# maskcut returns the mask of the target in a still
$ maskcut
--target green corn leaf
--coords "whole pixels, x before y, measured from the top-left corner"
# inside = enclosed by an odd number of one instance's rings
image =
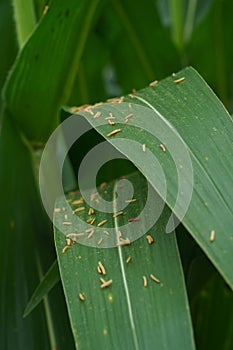
[[[119,216],[115,215],[117,210],[114,204],[115,192],[119,193],[117,205],[122,205],[126,191],[125,184],[115,182],[103,185],[98,188],[100,196],[107,201],[112,201],[112,213],[107,213],[97,210],[90,215],[90,206],[76,201],[81,199],[78,192],[67,195],[68,203],[61,198],[57,201],[54,215],[55,233],[55,240],[60,271],[71,322],[72,329],[77,349],[91,349],[95,348],[118,349],[150,349],[154,348],[163,349],[173,348],[186,349],[194,349],[191,323],[188,309],[188,305],[176,241],[175,234],[165,234],[165,228],[171,212],[166,208],[161,217],[146,234],[153,238],[154,242],[149,244],[145,235],[133,242],[137,234],[140,225],[139,221],[129,223],[129,219],[139,214],[147,201],[148,192],[152,191],[153,200],[160,202],[159,197],[139,172],[125,178],[134,186],[134,201],[128,204]],[[95,218],[95,222],[85,232],[86,222],[91,217]],[[148,212],[141,215],[142,228],[148,220]],[[98,202],[95,194],[90,203],[98,208]],[[123,246],[119,245],[130,237],[132,244]],[[77,214],[84,224],[76,224]],[[149,275],[154,275],[160,280],[156,283]],[[109,287],[104,287],[103,281],[110,281]],[[101,226],[98,224],[104,220],[109,220]],[[152,207],[150,215],[155,216]],[[85,195],[89,196],[89,192],[83,191]],[[72,240],[66,242],[67,237]],[[75,216],[71,211],[76,211]]]
[[[0,349],[48,349],[67,346],[71,349],[74,347],[61,286],[56,286],[49,297],[36,309],[34,313],[23,319],[24,310],[33,291],[38,284],[42,274],[48,267],[54,257],[53,247],[49,238],[49,226],[42,210],[34,177],[34,172],[31,152],[7,114],[5,113],[0,134],[0,183],[2,200],[0,206],[1,215],[0,220],[0,243],[2,250],[0,257],[0,275],[1,279],[0,298],[0,306],[1,310],[0,317]],[[60,318],[56,317],[58,305]]]
[[[94,128],[122,153],[126,155],[141,171],[178,217],[231,287],[233,287],[233,272],[231,267],[233,248],[233,238],[232,223],[233,215],[232,204],[233,200],[231,188],[233,183],[232,152],[233,127],[231,117],[212,91],[194,69],[188,68],[175,75],[160,82],[155,86],[149,87],[125,98],[123,103],[102,104],[94,107],[93,111],[78,111],[77,113],[85,116]],[[105,118],[109,117],[110,113],[114,116],[114,126],[108,124]],[[121,129],[118,134],[112,136],[111,131]],[[143,143],[146,147],[149,152],[144,152],[142,147]],[[93,117],[98,112],[102,113],[99,118]],[[134,115],[127,119],[129,114]]]
[[[58,113],[61,106],[69,98],[71,90],[78,68],[79,63],[98,2],[98,0],[87,0],[78,2],[74,0],[65,1],[59,0],[52,3],[42,18],[37,27],[23,48],[12,69],[5,87],[4,95],[5,103],[10,115],[17,123],[27,138],[33,141],[42,141],[46,140],[58,122]]]

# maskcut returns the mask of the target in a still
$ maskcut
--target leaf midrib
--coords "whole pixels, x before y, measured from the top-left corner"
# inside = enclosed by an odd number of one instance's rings
[[[135,346],[135,350],[139,350],[139,344],[136,330],[134,320],[132,307],[129,290],[126,275],[123,258],[122,253],[122,246],[118,246],[117,248],[118,250],[120,266],[122,274],[123,285],[124,287],[126,297],[126,301],[128,309],[129,317],[130,321],[130,325],[132,333],[133,341]],[[117,241],[120,242],[118,235],[119,226],[118,225],[118,217],[114,217],[114,224]],[[113,194],[112,203],[114,203],[114,199],[115,199],[114,195],[117,191],[117,180],[114,184]],[[113,213],[115,214],[117,213],[117,209],[113,204]]]

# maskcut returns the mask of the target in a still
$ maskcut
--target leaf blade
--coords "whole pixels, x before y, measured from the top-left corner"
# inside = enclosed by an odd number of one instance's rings
[[[35,183],[32,159],[28,146],[22,140],[17,128],[6,113],[3,118],[0,141],[0,162],[1,166],[0,179],[0,185],[3,199],[0,204],[0,209],[3,214],[0,219],[0,243],[4,248],[0,257],[0,267],[1,283],[0,294],[1,314],[0,347],[4,349],[12,348],[50,349],[53,344],[61,347],[68,344],[71,349],[74,345],[69,335],[70,329],[62,292],[58,287],[54,291],[52,301],[49,297],[49,306],[47,303],[47,316],[42,303],[27,319],[23,319],[23,312],[28,301],[29,297],[39,280],[38,261],[43,270],[50,262],[52,248],[49,244],[48,239],[49,226],[41,207],[41,203],[37,195],[37,188]],[[55,335],[55,339],[51,339],[48,333],[48,313],[50,313],[50,327]],[[58,303],[62,321],[56,320],[54,310]]]
[[[233,288],[233,274],[230,267],[233,248],[233,238],[231,225],[233,216],[231,204],[233,200],[232,194],[229,190],[233,182],[231,157],[232,151],[231,141],[232,137],[232,119],[218,99],[197,72],[191,68],[186,68],[175,77],[170,77],[153,87],[142,90],[124,99],[132,105],[136,102],[135,106],[143,104],[151,109],[157,110],[168,127],[168,131],[175,129],[188,147],[192,162],[194,181],[192,199],[188,210],[182,222],[229,284]],[[172,165],[168,153],[159,152],[160,137],[149,137],[147,133],[131,131],[129,127],[130,121],[126,124],[123,116],[129,113],[129,109],[119,103],[111,106],[107,105],[98,106],[98,111],[102,112],[102,121],[95,120],[89,113],[77,112],[85,117],[97,131],[134,163],[147,178],[158,192],[162,192],[162,186],[151,170],[151,164],[147,161],[144,166],[140,159],[139,148],[135,149],[131,145],[126,149],[125,139],[139,140],[143,144],[148,144],[148,146],[156,156],[162,166],[168,185],[166,202],[173,210],[177,194],[177,170]],[[114,112],[116,117],[116,128],[121,128],[120,139],[117,143],[113,138],[107,137],[110,129],[110,125],[102,125],[104,118],[110,111]],[[216,233],[214,242],[210,242],[210,234],[213,229]],[[190,179],[187,171],[184,181],[191,186]],[[157,121],[153,117],[149,120],[152,128]],[[143,120],[137,113],[137,118],[141,118],[140,123],[148,123],[147,119]],[[177,83],[173,81],[184,77],[184,79]],[[179,217],[179,212],[175,210],[175,214]],[[172,144],[171,146],[169,151],[172,152]],[[159,127],[164,127],[161,123]]]
[[[65,3],[59,0],[53,3],[27,42],[15,63],[6,83],[4,91],[4,98],[6,106],[11,116],[18,124],[27,138],[33,141],[45,141],[49,136],[51,132],[58,123],[58,113],[61,106],[69,97],[77,69],[91,24],[98,2],[98,0],[86,1],[81,1],[77,7],[77,1],[71,0]],[[79,36],[78,46],[77,43],[77,32]],[[41,106],[43,106],[43,113],[41,113]],[[24,63],[29,61],[29,65]],[[52,95],[47,92],[51,91]]]
[[[58,267],[56,259],[44,276],[40,283],[35,290],[32,295],[25,309],[23,316],[24,317],[28,316],[40,302],[41,302],[45,295],[49,293],[51,289],[55,286],[60,279],[60,277]]]
[[[64,213],[55,216],[55,240],[62,280],[70,316],[72,328],[77,348],[91,349],[94,343],[96,347],[104,347],[115,349],[121,347],[139,349],[150,349],[156,343],[160,349],[167,349],[167,346],[180,346],[181,349],[194,348],[190,317],[188,311],[188,306],[182,274],[182,270],[174,234],[166,235],[163,232],[170,211],[165,211],[161,220],[149,231],[155,240],[155,244],[149,245],[146,238],[142,237],[128,246],[104,249],[88,247],[82,244],[73,245],[62,255],[65,242],[65,236],[56,226],[62,223]],[[144,193],[145,180],[138,172],[136,175],[127,177],[134,185],[136,194]],[[122,229],[119,225],[128,222],[126,217],[135,214],[136,207],[132,207],[125,215],[115,218],[115,230]],[[112,284],[107,288],[100,288],[99,277],[103,277],[106,281],[112,279]],[[115,184],[111,184],[99,192],[104,195],[104,191],[109,192],[110,199],[114,193]],[[96,223],[108,217],[109,226],[111,216],[96,212]],[[100,260],[106,269],[106,275],[98,274],[97,267]],[[66,230],[66,234],[78,232],[79,228],[71,225]],[[159,285],[149,278],[151,273],[162,279]],[[85,211],[79,213],[84,221],[88,216],[88,206]],[[63,200],[58,200],[56,208],[67,205]],[[183,326],[186,330],[185,340],[181,334],[177,337]],[[143,275],[147,275],[148,287],[143,286]],[[79,299],[80,292],[85,297],[84,301]],[[129,256],[133,259],[129,263],[125,262]],[[98,234],[98,227],[94,226],[96,232],[93,237]],[[141,208],[142,204],[139,200],[137,205]],[[135,228],[130,228],[134,232]]]

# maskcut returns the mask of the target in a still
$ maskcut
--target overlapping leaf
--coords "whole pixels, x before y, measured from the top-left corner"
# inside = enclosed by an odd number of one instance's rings
[[[233,275],[231,267],[233,247],[233,238],[232,223],[233,215],[232,204],[233,200],[231,188],[233,183],[232,154],[232,144],[233,134],[232,119],[221,103],[195,70],[188,68],[173,77],[169,77],[153,87],[149,87],[125,98],[125,103],[97,106],[92,113],[78,111],[106,138],[135,164],[136,164],[158,192],[162,193],[161,177],[155,175],[152,169],[152,161],[143,161],[143,148],[128,146],[125,140],[130,140],[145,144],[162,166],[167,183],[167,195],[166,202],[172,209],[175,203],[177,194],[182,197],[182,191],[178,191],[178,185],[177,170],[179,177],[183,171],[183,183],[188,185],[185,189],[193,187],[192,199],[187,212],[182,221],[185,226],[229,284],[233,287]],[[148,133],[148,124],[152,127],[159,121],[167,128],[167,133],[174,131],[174,135],[179,135],[173,146],[169,145],[169,152],[162,152],[159,146],[166,135],[162,129],[157,129],[157,137]],[[181,139],[186,144],[191,158],[193,170],[192,172],[186,172],[187,164],[183,166],[181,161],[183,152],[179,147]],[[105,118],[109,117],[109,113],[114,113],[114,127],[108,124]],[[148,115],[141,116],[141,106],[148,107]],[[107,136],[115,129],[121,129],[120,133],[112,137]],[[92,118],[98,110],[102,114],[100,118]],[[211,231],[215,232],[215,241],[210,240]],[[134,114],[133,118],[124,119],[129,113]],[[171,148],[178,150],[177,159]],[[179,217],[179,208],[175,207],[175,214]],[[139,120],[141,127],[134,128]],[[192,175],[194,181],[192,186]]]

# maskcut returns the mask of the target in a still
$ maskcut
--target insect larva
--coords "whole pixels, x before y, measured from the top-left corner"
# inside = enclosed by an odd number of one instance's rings
[[[105,120],[108,120],[106,121],[111,120],[115,119],[115,117],[111,114],[113,113],[110,113],[110,116],[105,118]]]
[[[128,264],[132,259],[130,256],[126,259],[126,263]]]
[[[162,144],[160,144],[160,147],[163,152],[166,152],[166,149],[164,145]]]
[[[81,196],[81,198],[77,200],[75,200],[70,204],[77,205],[82,204],[84,200]]]
[[[101,262],[99,260],[98,264],[98,268],[99,267],[101,272],[100,273],[104,275],[106,275],[106,271],[105,268]]]
[[[136,199],[132,199],[128,200],[125,200],[125,203],[131,203],[136,202]]]
[[[67,245],[66,245],[62,250],[62,254],[63,254],[71,247]]]
[[[96,119],[100,117],[102,113],[100,111],[96,113],[93,118]]]
[[[62,223],[64,224],[62,225],[68,225],[66,226],[72,225],[72,223],[67,221],[66,221]]]
[[[115,103],[119,103],[123,102],[124,98],[124,96],[120,96],[122,97],[111,98],[107,100],[108,102]]]
[[[116,129],[114,130],[108,134],[106,135],[109,137],[113,136],[118,133],[121,132],[121,129]]]
[[[84,236],[84,233],[72,233],[65,235],[68,237],[75,237],[78,236],[76,237],[83,236]]]
[[[94,114],[93,110],[89,108],[87,108],[84,110],[93,116]]]
[[[210,242],[213,242],[215,239],[215,232],[213,229],[210,233]]]
[[[56,208],[55,207],[54,212],[57,213],[61,212],[61,208]]]
[[[102,279],[101,278],[102,285],[101,283],[100,287],[103,288],[110,286],[112,284],[113,280],[111,279],[107,281],[106,281]]]
[[[116,118],[114,117],[108,117],[104,119],[109,123],[110,120],[111,123],[109,124],[112,125],[114,124],[110,124],[115,122],[113,120]]]
[[[108,119],[108,124],[112,126],[116,125],[115,124],[112,120]]]
[[[140,221],[140,218],[132,218],[128,219],[128,222],[131,222]]]
[[[95,222],[96,218],[92,218],[89,223],[90,223],[91,226],[94,222]]]
[[[109,294],[108,298],[111,303],[113,301],[113,297],[112,294]]]
[[[120,98],[111,98],[107,100],[108,102],[115,103],[119,102]]]
[[[90,229],[86,229],[85,232],[88,233],[92,231],[94,229],[92,228],[88,228]]]
[[[120,230],[117,231],[117,235],[120,239],[122,236],[122,234]]]
[[[152,82],[148,85],[150,86],[154,86],[158,84],[158,80],[156,80]]]
[[[98,192],[95,192],[91,194],[90,199],[92,202],[98,194]]]
[[[79,293],[79,298],[81,301],[85,301],[85,298],[83,293]]]
[[[116,246],[119,246],[128,245],[132,242],[128,239],[130,238],[125,238],[127,239],[122,239],[121,241],[116,244]]]
[[[131,117],[133,117],[133,113],[131,113],[127,115],[126,114],[125,119],[133,118]]]
[[[71,246],[72,240],[70,238],[66,238],[66,244],[67,246]]]
[[[49,6],[47,4],[44,8],[43,13],[44,16],[47,12],[49,8]]]
[[[97,270],[99,274],[103,273],[101,271],[101,267],[100,269],[99,265],[97,265]]]
[[[104,220],[100,222],[99,222],[97,226],[99,227],[105,224],[108,220],[106,220],[108,219]]]
[[[92,229],[87,237],[89,239],[93,236],[94,232],[94,229]]]
[[[153,244],[154,240],[152,236],[151,235],[147,235],[146,238],[149,244]]]
[[[157,278],[152,274],[150,274],[150,278],[155,282],[157,283],[161,283],[159,279]]]
[[[107,182],[104,182],[100,184],[100,189],[103,189],[105,186],[106,188]]]
[[[101,245],[103,241],[103,237],[101,237],[97,244],[100,245]]]
[[[143,283],[144,287],[147,287],[147,280],[146,276],[143,276]]]
[[[113,218],[115,218],[123,214],[123,211],[120,211],[118,212],[114,214],[113,213]]]
[[[146,152],[146,144],[143,144],[142,147],[143,152]]]
[[[73,215],[78,212],[80,212],[86,209],[84,208],[86,207],[80,207],[72,211]]]
[[[99,103],[95,103],[93,106],[93,108],[95,108],[102,105],[104,103],[102,102],[97,102]]]
[[[133,117],[133,113],[131,113],[126,116],[125,117],[125,122],[127,123],[129,119]]]
[[[66,220],[68,219],[68,215],[66,213],[64,216],[65,221]]]
[[[88,108],[89,107],[90,109],[91,105],[89,104],[83,104],[85,105],[81,105],[79,108],[79,110],[84,110]]]
[[[136,97],[132,94],[129,94],[127,95],[133,99]]]
[[[104,230],[103,233],[108,236],[111,234],[107,231],[105,230]]]
[[[94,221],[95,223],[96,218],[94,217],[95,218],[90,218],[85,221],[91,225],[93,225]]]
[[[185,79],[185,77],[182,77],[180,78],[172,81],[175,83],[179,83],[184,81]]]
[[[74,106],[69,109],[70,113],[75,113],[76,112],[81,108]]]
[[[94,209],[91,207],[90,206],[88,213],[88,215],[90,215],[94,214]]]

